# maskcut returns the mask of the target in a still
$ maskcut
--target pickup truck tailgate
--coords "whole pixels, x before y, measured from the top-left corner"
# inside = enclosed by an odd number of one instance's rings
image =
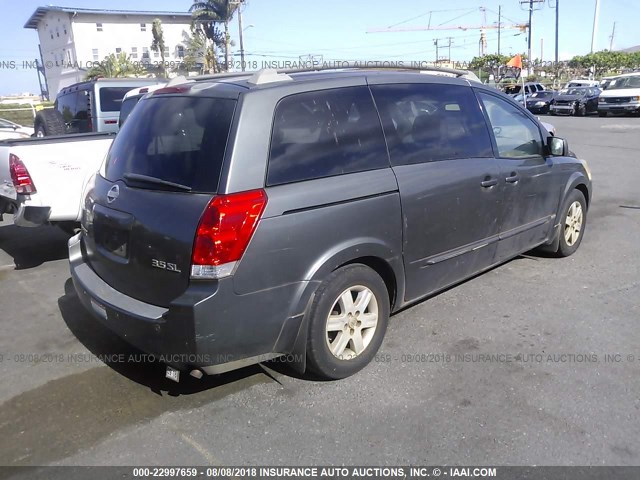
[[[9,166],[9,159],[10,149],[9,145],[4,145],[0,144],[0,196],[10,200],[16,200],[17,194],[11,178]]]
[[[49,221],[79,221],[81,196],[88,179],[98,170],[115,136],[107,134],[81,134],[27,139],[0,144],[0,195],[27,206],[50,207]],[[16,194],[11,177],[9,165],[9,157],[12,153],[25,165],[36,189],[36,193],[29,195]]]

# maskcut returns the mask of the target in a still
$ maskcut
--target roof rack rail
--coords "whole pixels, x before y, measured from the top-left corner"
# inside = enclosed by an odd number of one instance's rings
[[[256,85],[282,81],[288,81],[293,79],[287,74],[327,71],[389,70],[392,71],[441,74],[451,75],[456,77],[478,82],[481,80],[471,71],[437,66],[405,66],[383,65],[362,65],[366,62],[339,62],[339,65],[331,65],[327,64],[300,68],[280,69],[272,69],[266,68],[262,69],[242,72],[226,72],[211,74],[205,74],[189,77],[182,77],[186,82],[193,81],[202,81],[220,79],[243,78],[247,78],[247,82]]]
[[[437,72],[450,74],[459,77],[465,77],[469,75],[470,71],[438,66],[413,66],[381,65],[363,65],[363,63],[384,63],[382,62],[336,62],[340,65],[320,65],[313,67],[309,67],[294,69],[278,69],[277,73],[301,73],[317,71],[338,70],[383,70],[404,71],[429,72]]]
[[[285,81],[289,81],[293,80],[290,76],[283,72],[273,69],[262,69],[255,72],[246,82],[255,85]]]
[[[250,71],[246,72],[225,72],[210,74],[202,74],[186,78],[197,81],[201,81],[220,78],[226,78],[241,77],[245,76],[249,77],[255,73],[255,71]]]

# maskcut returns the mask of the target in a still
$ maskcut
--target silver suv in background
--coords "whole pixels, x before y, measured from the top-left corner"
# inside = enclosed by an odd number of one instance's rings
[[[69,240],[70,270],[76,290],[85,307],[126,341],[168,363],[167,376],[177,380],[182,370],[198,377],[282,356],[301,372],[308,368],[324,378],[338,379],[356,373],[371,361],[383,341],[390,314],[537,246],[564,257],[575,252],[582,240],[591,193],[591,177],[586,163],[570,155],[566,141],[549,135],[537,118],[497,90],[460,78],[406,72],[352,69],[285,74],[271,71],[207,78],[164,87],[140,99],[117,136],[99,173],[91,181],[83,204],[82,232]]]

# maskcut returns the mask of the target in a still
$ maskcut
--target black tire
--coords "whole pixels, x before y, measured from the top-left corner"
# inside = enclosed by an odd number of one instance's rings
[[[577,115],[582,117],[585,116],[586,116],[586,106],[584,105],[579,105],[581,106],[577,107]]]
[[[45,136],[64,135],[66,132],[64,120],[62,116],[58,110],[51,108],[39,111],[36,115],[34,122],[35,135],[39,137]]]
[[[326,379],[341,379],[354,374],[369,364],[377,352],[383,340],[387,327],[390,311],[389,293],[382,278],[370,268],[361,264],[352,264],[335,270],[319,286],[314,299],[307,313],[309,317],[309,329],[307,343],[307,357],[309,369],[316,374]],[[366,289],[372,294],[371,300],[364,304],[365,309],[346,312],[340,300],[346,295],[355,300],[352,309],[358,309],[357,300],[366,298]],[[342,330],[328,331],[329,316],[333,311],[338,323],[342,323],[340,316],[345,315],[345,325]],[[333,341],[336,348],[344,336],[348,339],[342,342],[345,346],[337,357],[330,349],[329,342]],[[377,314],[377,322],[375,327],[366,328],[362,326],[366,314],[370,322],[375,310]],[[356,354],[357,348],[355,342],[358,336],[364,345],[362,350]],[[362,289],[354,299],[353,295],[358,289]]]
[[[562,257],[567,257],[573,254],[577,250],[581,243],[586,226],[587,214],[586,201],[582,192],[576,189],[574,189],[565,200],[561,212],[560,234],[557,256]],[[572,236],[575,235],[575,220],[568,219],[572,207],[575,208],[576,202],[580,205],[581,213],[581,219],[578,233],[576,238]],[[571,228],[574,233],[568,238],[568,232]]]
[[[601,117],[607,117],[608,112],[604,111],[598,111],[598,116]]]
[[[79,233],[81,228],[80,223],[69,221],[63,221],[61,222],[56,222],[55,225],[67,234],[71,236],[75,235],[75,234]]]

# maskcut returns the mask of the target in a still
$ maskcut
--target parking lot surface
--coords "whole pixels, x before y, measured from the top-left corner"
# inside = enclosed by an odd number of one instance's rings
[[[301,464],[390,465],[397,464],[572,465],[640,465],[640,255],[640,118],[571,118],[545,117],[579,157],[587,159],[593,173],[594,195],[582,244],[576,255],[562,260],[528,253],[393,316],[377,360],[353,377],[337,382],[316,382],[295,377],[275,362],[201,380],[188,378],[177,384],[164,380],[163,365],[137,362],[141,355],[94,320],[80,305],[71,285],[66,257],[68,236],[56,228],[20,229],[5,219],[0,228],[0,465],[297,465]]]

